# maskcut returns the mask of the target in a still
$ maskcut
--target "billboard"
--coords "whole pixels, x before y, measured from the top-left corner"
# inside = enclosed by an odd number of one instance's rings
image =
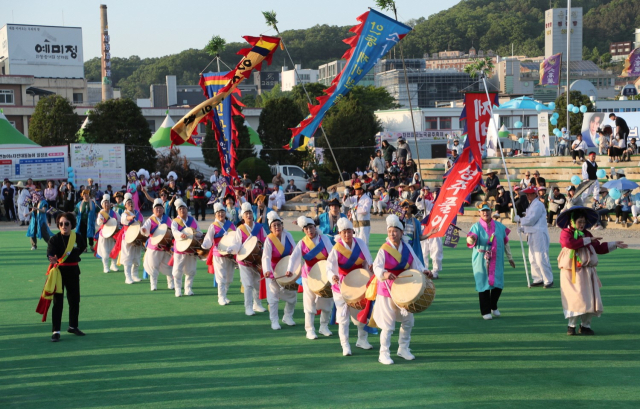
[[[0,57],[4,57],[6,75],[31,75],[39,77],[55,77],[84,78],[84,67],[82,43],[82,29],[78,27],[61,27],[8,24],[0,29]]]
[[[615,121],[613,121],[609,118],[610,112],[588,112],[583,115],[583,121],[581,129],[582,136],[588,147],[596,147],[595,140],[597,136],[597,129],[607,125],[611,125],[615,134]],[[640,112],[615,112],[616,116],[625,119],[630,131],[628,137],[634,138],[638,139],[640,122]]]
[[[126,185],[125,152],[125,144],[71,144],[70,149],[71,165],[74,169],[77,186],[86,184],[88,178],[92,178],[95,184],[97,182],[102,190],[106,189],[107,185],[111,185],[114,190],[120,190],[121,186]]]
[[[7,178],[15,183],[16,180],[26,180],[31,177],[34,181],[44,180],[67,179],[68,157],[68,146],[57,146],[53,147],[15,148],[0,148],[0,179]]]

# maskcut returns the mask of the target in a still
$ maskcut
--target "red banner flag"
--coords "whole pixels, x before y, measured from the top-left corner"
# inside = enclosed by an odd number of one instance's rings
[[[466,125],[467,137],[463,151],[448,174],[439,193],[427,222],[429,228],[437,227],[439,231],[431,237],[442,237],[467,198],[481,181],[482,177],[482,158],[481,154],[482,146],[486,143],[487,131],[491,114],[491,105],[497,103],[497,93],[489,93],[491,101],[488,101],[485,93],[465,93],[465,106],[460,119],[466,119]]]

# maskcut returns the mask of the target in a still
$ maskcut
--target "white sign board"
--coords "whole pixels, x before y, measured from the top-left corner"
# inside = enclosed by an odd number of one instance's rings
[[[417,140],[444,140],[448,139],[446,135],[451,135],[455,137],[460,137],[462,131],[458,130],[435,130],[431,131],[417,131],[416,136]],[[395,141],[400,138],[404,138],[406,140],[413,140],[414,136],[414,132],[380,132],[376,137],[382,141]]]
[[[0,29],[0,57],[4,57],[6,66],[5,73],[9,75],[32,75],[38,77],[53,77],[84,78],[84,67],[82,41],[82,29],[78,27],[60,27],[8,24]]]
[[[114,191],[120,190],[121,186],[126,184],[125,151],[125,144],[70,144],[71,165],[74,169],[76,184],[77,186],[86,185],[88,178],[92,178],[95,184],[97,182],[102,190],[106,189],[107,185],[111,185]]]
[[[13,182],[20,180],[26,181],[29,177],[34,180],[67,179],[68,157],[68,146],[57,146],[55,147],[13,148],[0,148],[0,179],[7,178]]]
[[[550,149],[549,118],[549,112],[542,112],[538,114],[538,130],[539,152],[539,156],[550,156]]]

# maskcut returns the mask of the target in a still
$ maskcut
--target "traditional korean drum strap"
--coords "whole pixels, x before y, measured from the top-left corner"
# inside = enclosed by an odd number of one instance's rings
[[[311,261],[315,259],[320,260],[324,260],[328,257],[322,252],[325,248],[324,242],[320,236],[318,236],[319,242],[317,246],[312,239],[309,239],[306,235],[303,239],[304,244],[306,245],[309,250],[309,252],[303,255],[304,261]]]

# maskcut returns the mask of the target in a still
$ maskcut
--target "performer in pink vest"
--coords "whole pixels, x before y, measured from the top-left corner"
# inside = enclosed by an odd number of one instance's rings
[[[98,236],[98,241],[96,249],[96,254],[100,256],[102,260],[104,273],[109,273],[109,270],[117,272],[118,268],[116,264],[116,258],[111,259],[110,267],[109,264],[110,254],[116,243],[114,237],[104,237],[102,233],[102,228],[107,221],[112,218],[119,224],[118,215],[111,207],[110,202],[110,195],[104,194],[101,204],[103,208],[98,214],[96,218],[96,229]]]
[[[120,222],[123,227],[120,231],[120,235],[118,239],[120,244],[120,249],[117,242],[112,253],[112,258],[114,253],[117,249],[120,253],[120,263],[124,265],[125,281],[126,284],[133,284],[141,281],[138,275],[142,247],[128,243],[124,240],[126,231],[130,225],[136,222],[143,223],[143,217],[141,213],[134,208],[135,204],[133,200],[133,196],[128,192],[124,197],[125,209],[120,218]]]
[[[171,228],[174,239],[174,249],[172,274],[174,281],[175,297],[181,297],[182,293],[182,277],[186,275],[184,287],[184,295],[190,296],[194,295],[192,288],[193,283],[196,273],[196,269],[197,257],[196,253],[191,251],[182,253],[175,248],[175,239],[180,238],[186,238],[186,235],[181,231],[188,227],[198,231],[199,229],[198,225],[193,217],[188,215],[188,209],[185,202],[181,199],[175,200],[175,207],[177,208],[178,216],[172,220]]]
[[[227,293],[230,285],[233,281],[233,276],[235,265],[232,259],[221,254],[218,249],[218,244],[225,235],[229,234],[233,235],[235,230],[233,223],[226,219],[226,211],[221,203],[216,203],[214,206],[215,221],[210,225],[201,247],[206,249],[211,248],[207,260],[207,265],[212,266],[214,271],[216,282],[218,286],[218,301],[219,305],[226,305],[231,302],[227,297]]]
[[[333,307],[333,299],[320,297],[310,290],[307,279],[310,270],[318,261],[327,259],[329,252],[333,247],[328,236],[321,235],[312,219],[301,215],[297,220],[297,225],[303,229],[305,236],[296,246],[292,254],[287,268],[287,272],[292,272],[301,267],[301,273],[303,289],[303,302],[305,317],[305,323],[306,337],[312,340],[317,338],[315,331],[314,320],[317,310],[321,310],[320,324],[319,333],[325,336],[331,336],[332,334],[328,327],[331,319],[331,311]]]
[[[148,241],[146,251],[143,260],[143,266],[150,278],[150,287],[151,291],[156,291],[159,272],[166,276],[168,289],[174,289],[174,284],[172,272],[172,266],[169,265],[171,258],[170,246],[166,247],[160,247],[155,245]],[[162,223],[171,226],[172,221],[164,212],[164,204],[162,198],[156,198],[153,203],[153,215],[146,220],[142,226],[142,233],[147,236],[152,236],[156,230]]]
[[[371,269],[372,260],[367,246],[362,239],[354,237],[353,225],[348,219],[343,217],[338,220],[337,224],[340,237],[336,239],[336,244],[332,247],[327,260],[327,278],[333,282],[332,288],[334,301],[336,306],[336,321],[339,326],[339,334],[344,356],[351,356],[351,351],[349,341],[349,316],[358,329],[358,340],[355,346],[367,350],[373,348],[368,341],[368,334],[363,327],[366,325],[356,320],[359,311],[347,306],[341,294],[340,285],[346,276],[352,271],[360,268]]]
[[[396,215],[389,215],[386,220],[388,237],[378,252],[373,264],[373,271],[378,281],[377,295],[373,312],[373,317],[376,323],[381,330],[380,339],[380,349],[379,362],[386,365],[393,364],[390,354],[390,348],[391,336],[395,329],[395,321],[401,322],[401,326],[399,334],[399,347],[397,354],[407,360],[415,359],[409,348],[412,327],[414,326],[414,318],[412,312],[403,317],[400,310],[390,296],[390,290],[396,277],[406,269],[414,269],[423,272],[431,278],[431,273],[425,269],[422,263],[413,251],[410,246],[402,241],[404,226]]]
[[[256,312],[266,312],[259,297],[259,291],[262,275],[258,268],[261,268],[236,259],[239,267],[241,281],[244,288],[245,314],[252,317]],[[231,249],[231,253],[237,253],[249,238],[255,236],[260,243],[264,243],[266,236],[264,228],[262,224],[254,222],[254,217],[252,207],[250,203],[243,203],[241,207],[241,215],[243,222],[237,227],[235,234],[235,242]]]
[[[289,232],[284,229],[281,217],[275,211],[271,211],[267,215],[269,226],[271,232],[265,240],[262,258],[262,263],[263,273],[267,282],[267,299],[269,306],[271,324],[272,330],[278,330],[282,328],[279,324],[278,306],[278,302],[282,300],[286,302],[282,321],[289,326],[294,326],[293,315],[297,299],[297,291],[286,290],[279,285],[274,276],[274,269],[280,259],[291,254],[295,244],[293,238]],[[290,271],[286,275],[291,276]]]

